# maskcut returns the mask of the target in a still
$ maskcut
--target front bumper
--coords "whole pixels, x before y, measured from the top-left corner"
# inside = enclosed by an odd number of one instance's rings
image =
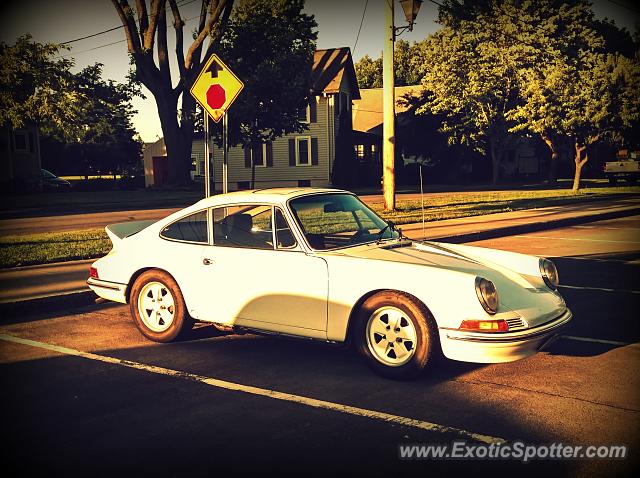
[[[87,281],[87,285],[100,297],[104,299],[121,303],[126,303],[126,291],[127,285],[93,278],[89,278]]]
[[[439,329],[440,338],[443,354],[448,358],[461,361],[481,363],[494,363],[515,361],[533,355],[548,346],[559,337],[560,333],[572,319],[572,312],[567,308],[561,315],[546,323],[536,327],[516,332],[496,333],[482,333],[466,332],[454,329]]]

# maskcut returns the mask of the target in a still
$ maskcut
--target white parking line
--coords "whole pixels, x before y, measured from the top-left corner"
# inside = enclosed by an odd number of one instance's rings
[[[525,235],[515,235],[511,237],[530,239],[538,239],[561,240],[573,241],[590,242],[600,242],[611,243],[634,244],[640,244],[640,241],[622,240],[611,240],[599,239],[577,238],[572,238],[553,236],[526,235]]]
[[[505,443],[504,439],[476,433],[457,428],[381,412],[311,398],[292,394],[235,383],[204,376],[126,360],[92,353],[0,333],[0,340],[39,348],[63,354],[135,369],[157,374],[193,381],[217,388],[246,393],[299,404],[315,408],[335,411],[351,415],[363,417],[439,433],[451,433],[466,438],[485,443]]]
[[[562,288],[578,290],[605,291],[603,292],[618,292],[636,294],[640,294],[640,291],[631,290],[625,289],[618,289],[606,288],[594,287],[580,286],[562,285],[562,284],[558,286]]]
[[[609,340],[584,337],[572,336],[566,335],[562,335],[561,338],[571,340],[585,342],[604,344],[610,345],[621,346],[640,346],[640,344],[636,343],[629,343]]]

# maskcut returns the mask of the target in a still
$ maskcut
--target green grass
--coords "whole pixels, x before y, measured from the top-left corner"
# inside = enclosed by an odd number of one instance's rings
[[[583,203],[612,196],[634,193],[640,193],[640,186],[620,187],[584,189],[576,193],[570,190],[499,191],[495,191],[472,193],[453,193],[434,196],[429,196],[425,201],[425,221],[431,221],[449,219],[512,211]],[[422,221],[422,213],[420,201],[398,201],[395,212],[384,212],[382,203],[370,205],[384,219],[393,221],[397,224],[404,224]]]
[[[85,230],[13,236],[0,237],[0,268],[4,268],[28,265],[68,261],[93,258],[105,255],[111,248],[111,243],[103,228]]]
[[[431,221],[535,208],[566,205],[589,202],[600,198],[640,193],[640,187],[617,187],[585,189],[576,194],[569,190],[498,191],[451,193],[428,196],[425,202],[425,220]],[[111,244],[104,230],[95,228],[87,230],[0,237],[0,268],[93,258],[103,256],[111,249]],[[381,202],[370,205],[379,215],[398,224],[416,223],[422,221],[421,201],[407,201],[399,200],[396,211],[390,213],[384,212]]]

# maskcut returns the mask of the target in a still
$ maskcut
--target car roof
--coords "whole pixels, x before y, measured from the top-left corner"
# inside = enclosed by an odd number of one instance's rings
[[[221,205],[248,203],[253,203],[284,204],[289,200],[298,197],[312,194],[333,193],[343,193],[352,194],[347,191],[338,189],[326,188],[315,188],[309,187],[287,188],[273,188],[246,190],[232,192],[225,194],[218,194],[201,200],[193,206],[204,207],[211,207]]]

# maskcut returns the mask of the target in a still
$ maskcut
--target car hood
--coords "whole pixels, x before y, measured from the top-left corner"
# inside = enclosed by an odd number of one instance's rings
[[[440,244],[403,242],[395,243],[371,244],[340,250],[339,254],[365,259],[396,262],[437,269],[444,269],[474,275],[491,280],[497,288],[502,311],[516,311],[526,319],[531,326],[543,323],[561,314],[566,308],[564,301],[558,293],[540,285],[540,278],[521,274],[510,269],[469,255],[463,255]]]

